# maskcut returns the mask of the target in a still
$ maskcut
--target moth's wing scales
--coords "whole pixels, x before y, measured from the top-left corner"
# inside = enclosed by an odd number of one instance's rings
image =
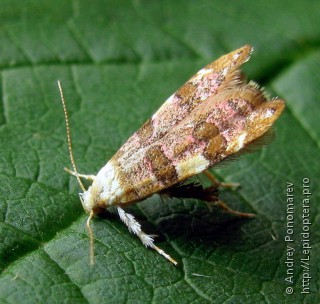
[[[171,95],[151,118],[145,122],[143,126],[131,136],[115,155],[115,158],[127,159],[133,152],[143,148],[155,142],[161,138],[172,128],[185,118],[194,109],[202,104],[205,100],[218,94],[222,91],[238,82],[241,82],[242,75],[238,69],[244,62],[248,61],[253,48],[248,44],[236,50],[223,56],[209,64],[199,71],[172,95]]]
[[[191,112],[187,117],[172,128],[159,140],[141,149],[135,151],[125,162],[121,158],[116,161],[118,178],[120,178],[125,189],[125,194],[122,198],[122,202],[130,202],[141,199],[183,181],[192,176],[198,174],[228,157],[238,152],[243,148],[263,135],[280,115],[284,107],[284,102],[279,99],[268,100],[260,89],[252,83],[240,83],[231,90],[227,89],[217,95],[209,98]]]
[[[279,116],[284,108],[284,102],[279,99],[267,100],[262,91],[253,83],[247,84],[240,84],[231,90],[226,90],[220,94],[209,98],[205,102],[195,109],[181,122],[175,127],[162,139],[157,144],[175,167],[178,174],[178,180],[181,181],[210,167],[221,161],[227,157],[236,153],[265,134]]]
[[[185,118],[194,109],[202,104],[205,100],[218,94],[228,86],[233,86],[233,81],[241,77],[240,73],[234,74],[234,73],[243,63],[247,61],[252,50],[251,46],[247,45],[243,47],[223,56],[201,69],[180,88],[164,102],[164,103],[152,117],[150,121],[153,127],[153,135],[149,142],[153,142],[166,134],[169,129],[173,127]]]
[[[238,160],[238,158],[244,154],[247,154],[255,152],[259,150],[267,145],[273,141],[275,137],[275,133],[273,128],[270,128],[269,130],[260,137],[247,144],[237,152],[233,154],[228,155],[227,157],[218,163],[213,165],[214,170],[215,169],[220,168],[218,169],[223,168],[233,162],[237,160]]]
[[[173,102],[178,112],[178,121],[169,112],[175,113],[169,106],[173,101],[166,101],[166,106],[160,108],[153,118],[143,125],[114,156],[110,161],[116,170],[117,178],[120,182],[122,193],[118,200],[122,203],[129,203],[140,200],[197,174],[218,163],[229,156],[234,154],[264,134],[279,116],[284,108],[284,101],[277,99],[269,100],[253,81],[247,84],[240,72],[236,68],[246,60],[251,50],[250,46],[246,46],[221,58],[208,66],[219,70],[221,75],[229,80],[221,84],[214,93],[205,94],[205,86],[197,91],[197,98],[186,98],[184,104],[179,101]],[[204,68],[189,81],[196,79],[210,79],[211,71],[207,73]],[[185,114],[181,115],[181,110],[186,103],[191,107]],[[163,120],[160,128],[159,117]],[[186,84],[180,89],[185,90]],[[163,119],[167,115],[168,120]],[[192,94],[196,94],[194,90]]]

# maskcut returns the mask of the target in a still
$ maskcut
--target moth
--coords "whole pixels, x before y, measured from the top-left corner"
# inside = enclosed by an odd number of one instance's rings
[[[284,108],[284,101],[278,98],[270,99],[258,85],[252,81],[248,82],[239,67],[248,60],[253,50],[252,46],[246,45],[205,66],[164,102],[157,112],[137,130],[96,175],[79,174],[73,157],[68,117],[61,86],[58,81],[65,117],[69,152],[73,170],[64,169],[76,177],[83,192],[79,194],[84,210],[89,214],[87,225],[90,237],[91,250],[90,257],[93,264],[93,236],[90,224],[92,217],[110,206],[116,206],[120,218],[132,233],[136,234],[146,247],[151,247],[175,265],[176,261],[161,249],[154,244],[153,237],[143,232],[137,220],[122,208],[127,205],[139,202],[156,193],[180,197],[197,198],[209,202],[217,203],[224,209],[239,215],[248,216],[252,214],[243,214],[232,210],[218,198],[217,190],[223,183],[217,182],[207,169],[237,153],[264,135],[278,118]],[[212,186],[207,188],[188,181],[188,179],[203,172],[213,181]],[[86,190],[82,183],[81,178],[92,181],[91,186]]]

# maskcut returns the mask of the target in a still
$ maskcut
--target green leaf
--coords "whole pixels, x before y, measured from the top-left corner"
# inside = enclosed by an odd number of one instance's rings
[[[0,303],[311,303],[320,302],[319,289],[320,241],[319,226],[319,156],[320,140],[319,117],[320,91],[319,80],[320,53],[318,49],[320,2],[282,1],[149,1],[43,1],[1,0],[0,5],[0,62],[1,70],[0,137]],[[256,153],[242,156],[239,160],[216,170],[218,177],[227,181],[241,182],[242,187],[235,191],[222,191],[221,197],[234,209],[257,213],[257,218],[250,220],[239,220],[219,210],[210,213],[203,201],[168,199],[161,201],[157,195],[128,208],[139,220],[147,232],[158,235],[156,244],[180,262],[176,268],[155,252],[144,247],[136,237],[130,234],[116,216],[96,217],[93,221],[96,262],[94,267],[89,267],[89,242],[85,226],[87,217],[78,198],[77,181],[62,170],[69,163],[63,115],[56,80],[61,80],[69,109],[74,153],[81,173],[96,173],[126,140],[180,85],[205,64],[247,43],[252,44],[256,50],[251,60],[244,68],[249,76],[265,86],[274,95],[287,100],[287,109],[275,125],[276,139],[266,148]],[[287,245],[294,247],[293,284],[286,282],[290,271],[287,262]],[[287,212],[287,183],[293,183],[294,209],[293,220]],[[303,253],[303,229],[309,229],[310,255]],[[288,224],[293,226],[292,242],[285,242]],[[303,216],[308,211],[311,225],[303,225]],[[308,285],[310,293],[303,293],[303,281]],[[294,289],[292,296],[286,293],[287,286]],[[309,202],[303,193],[310,189]],[[309,256],[308,266],[300,260]],[[311,280],[306,280],[307,270],[309,266]]]

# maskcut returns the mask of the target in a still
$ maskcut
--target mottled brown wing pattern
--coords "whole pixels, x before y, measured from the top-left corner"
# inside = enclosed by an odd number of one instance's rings
[[[195,108],[181,121],[167,132],[162,138],[132,154],[125,162],[121,158],[114,160],[124,186],[128,190],[122,199],[123,203],[140,199],[171,186],[205,170],[233,154],[238,152],[244,147],[260,137],[268,130],[281,113],[284,107],[284,102],[279,99],[268,100],[256,84],[239,82],[231,88],[227,88],[218,95],[212,96]]]
[[[209,98],[220,94],[220,92],[240,81],[241,76],[238,67],[248,60],[252,50],[251,46],[247,45],[223,56],[206,66],[197,73],[172,95],[170,96],[158,110],[138,131],[133,134],[123,146],[119,150],[113,158],[122,158],[124,162],[127,159],[138,150],[150,145],[161,138],[172,128],[185,118],[191,112]]]

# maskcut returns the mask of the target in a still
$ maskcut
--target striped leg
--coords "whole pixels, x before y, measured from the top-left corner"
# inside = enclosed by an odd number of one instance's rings
[[[118,207],[117,208],[120,218],[125,224],[128,227],[129,231],[138,236],[142,242],[146,247],[150,247],[158,252],[159,254],[163,256],[168,260],[175,265],[179,264],[175,261],[175,260],[171,258],[171,256],[166,253],[161,249],[155,245],[152,236],[148,235],[142,231],[141,226],[135,219],[133,215],[130,214],[125,212],[122,208]]]

